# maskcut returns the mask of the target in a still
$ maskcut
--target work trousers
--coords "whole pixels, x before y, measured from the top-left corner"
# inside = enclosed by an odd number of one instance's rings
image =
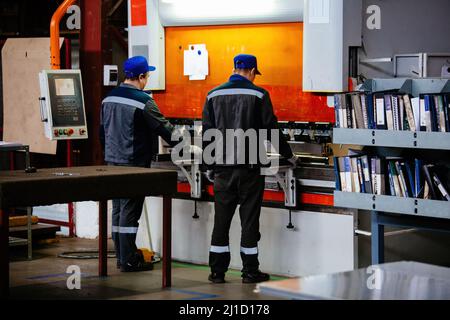
[[[137,252],[137,248],[135,243],[139,225],[138,221],[140,219],[143,208],[144,200],[143,196],[142,198],[124,199],[113,199],[112,224],[112,237],[114,242],[118,263],[122,265],[129,263],[133,265],[137,262],[138,257]]]
[[[124,265],[128,263],[133,265],[139,261],[140,257],[138,253],[136,245],[136,240],[139,224],[139,220],[141,216],[145,199],[144,197],[136,197],[138,198],[124,199],[112,199],[113,206],[112,215],[112,236],[115,248],[117,260],[120,265]],[[109,165],[122,166],[139,166],[130,164],[129,165],[108,163]]]
[[[229,231],[234,214],[238,204],[241,206],[239,210],[241,222],[241,256],[243,267],[242,272],[247,273],[259,270],[258,249],[257,245],[260,239],[259,225],[259,221],[264,190],[264,176],[261,175],[259,167],[255,169],[243,168],[221,168],[215,170],[214,181],[215,205],[215,213],[214,226],[209,257],[209,264],[213,273],[225,273],[228,269],[230,261],[229,236]]]

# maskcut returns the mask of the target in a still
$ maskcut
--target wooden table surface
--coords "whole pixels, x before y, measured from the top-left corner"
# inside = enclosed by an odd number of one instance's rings
[[[0,171],[0,297],[7,297],[9,292],[9,261],[8,244],[9,224],[8,209],[21,206],[38,206],[83,201],[99,201],[99,276],[107,276],[107,200],[118,198],[126,198],[152,196],[163,196],[163,287],[171,286],[171,197],[177,190],[177,172],[173,170],[166,170],[118,166],[91,166],[89,167],[79,167],[44,169],[40,169],[35,173],[26,173],[22,171]]]

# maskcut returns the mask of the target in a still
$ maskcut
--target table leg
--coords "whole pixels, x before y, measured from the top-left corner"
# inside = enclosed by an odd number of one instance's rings
[[[107,243],[107,201],[100,201],[99,204],[99,270],[98,268],[99,276],[102,277],[107,276],[107,250],[108,252]]]
[[[371,212],[371,234],[372,232],[371,241],[371,245],[372,265],[376,265],[384,263],[384,225],[380,224],[378,220],[378,212]]]
[[[162,274],[163,288],[171,287],[171,261],[172,231],[172,198],[164,195],[163,200],[163,248],[162,252],[163,258],[163,267]]]
[[[7,298],[9,291],[9,251],[8,253],[9,247],[9,218],[7,213],[2,209],[0,209],[0,298]]]
[[[27,238],[28,256],[28,260],[32,260],[32,207],[27,207]]]

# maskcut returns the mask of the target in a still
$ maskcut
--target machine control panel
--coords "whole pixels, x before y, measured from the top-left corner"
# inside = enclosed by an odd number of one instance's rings
[[[39,74],[41,94],[40,101],[41,115],[41,119],[44,123],[46,137],[52,140],[87,139],[88,134],[85,111],[82,82],[80,70],[44,70]]]

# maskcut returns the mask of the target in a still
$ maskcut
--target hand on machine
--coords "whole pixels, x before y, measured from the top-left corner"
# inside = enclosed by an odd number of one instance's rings
[[[289,160],[288,158],[288,162],[294,167],[292,168],[297,168],[299,165],[300,167],[301,161],[300,157],[294,154]]]

